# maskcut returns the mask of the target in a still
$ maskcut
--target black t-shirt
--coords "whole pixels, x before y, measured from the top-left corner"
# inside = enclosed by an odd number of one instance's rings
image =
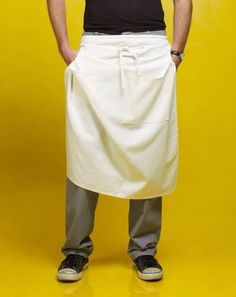
[[[166,26],[164,19],[164,12],[162,6],[161,0],[86,0],[86,4],[84,14],[84,26],[83,24],[84,31],[88,31],[92,32],[96,31],[108,34],[120,34],[121,32],[128,31],[138,32],[156,30],[164,30]]]

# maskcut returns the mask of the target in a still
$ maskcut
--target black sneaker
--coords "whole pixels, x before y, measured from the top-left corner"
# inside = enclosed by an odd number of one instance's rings
[[[57,279],[61,281],[75,281],[79,280],[82,276],[82,271],[88,267],[88,258],[85,257],[81,255],[75,254],[70,254],[66,256],[66,257],[61,263],[58,269],[57,274]]]
[[[145,280],[157,280],[162,278],[163,276],[163,271],[161,266],[158,262],[153,255],[141,255],[133,260],[133,266],[137,272],[140,279]]]

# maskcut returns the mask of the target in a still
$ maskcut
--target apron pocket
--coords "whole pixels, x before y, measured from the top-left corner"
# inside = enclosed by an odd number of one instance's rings
[[[71,67],[75,62],[77,60],[80,53],[80,49],[81,50],[79,46],[79,49],[78,49],[75,57],[72,61],[72,62],[67,65],[65,69],[65,73],[68,69],[72,68]]]
[[[140,47],[136,49],[136,50],[138,57],[138,64],[137,66],[140,74],[140,78],[147,80],[155,80],[160,79],[164,77],[169,67],[170,61],[171,60],[172,60],[170,52],[170,46],[167,40],[165,43],[160,45],[155,45]]]
[[[169,121],[171,115],[174,111],[175,105],[175,71],[173,63],[170,62],[170,56],[162,68],[156,69],[152,67],[149,73],[145,71],[145,75],[130,77],[127,80],[128,89],[124,91],[125,101],[125,107],[122,123],[133,124],[156,123],[164,121]]]
[[[67,99],[84,100],[84,98],[89,99],[90,90],[94,84],[93,81],[97,79],[97,71],[96,71],[86,55],[82,52],[80,48],[74,60],[66,67],[65,72],[65,83],[66,93]]]
[[[171,62],[173,66],[175,73],[176,75],[177,70],[175,62],[171,59]]]
[[[90,60],[85,51],[83,51],[83,45],[80,45],[80,47],[78,51],[77,50],[77,54],[72,62],[66,67],[65,72],[70,69],[71,70],[74,72],[79,72],[82,76],[82,74],[85,76],[95,76],[97,75],[97,71],[95,71],[94,67],[94,63]]]

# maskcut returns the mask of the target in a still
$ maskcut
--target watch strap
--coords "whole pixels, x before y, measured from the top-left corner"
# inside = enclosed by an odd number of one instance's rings
[[[183,58],[184,52],[182,51],[171,50],[170,53],[176,55],[182,60]]]

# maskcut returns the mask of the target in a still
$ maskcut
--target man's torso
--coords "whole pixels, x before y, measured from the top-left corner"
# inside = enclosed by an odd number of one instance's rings
[[[91,32],[100,32],[108,34],[120,34],[127,31],[137,32],[157,30],[164,30],[166,26],[164,19],[164,12],[162,6],[161,0],[90,0],[86,0],[86,3],[84,15],[84,31]]]

